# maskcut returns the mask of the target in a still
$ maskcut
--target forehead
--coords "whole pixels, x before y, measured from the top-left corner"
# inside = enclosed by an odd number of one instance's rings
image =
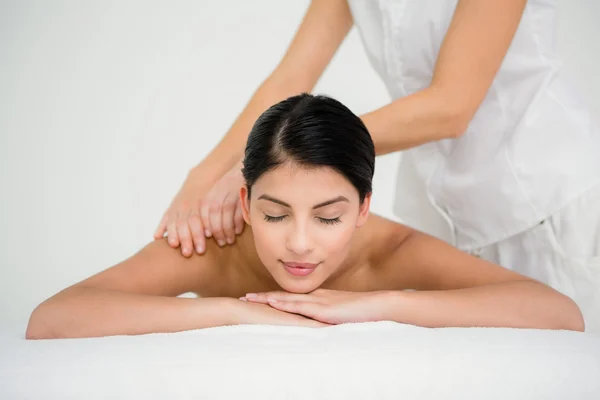
[[[280,166],[265,173],[257,180],[253,187],[253,192],[258,196],[265,192],[273,195],[277,193],[286,194],[289,196],[313,197],[315,195],[320,198],[329,194],[336,196],[342,194],[349,196],[358,196],[358,192],[350,182],[341,174],[332,168],[324,166],[310,167],[303,166],[292,162],[286,162]]]

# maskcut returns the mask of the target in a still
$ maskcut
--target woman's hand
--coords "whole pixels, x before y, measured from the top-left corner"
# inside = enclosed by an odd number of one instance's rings
[[[219,245],[234,244],[235,236],[242,233],[244,224],[239,197],[239,191],[244,183],[241,171],[242,165],[239,161],[211,187],[207,188],[197,181],[202,180],[202,176],[190,175],[164,214],[154,235],[154,239],[160,239],[167,231],[169,245],[174,248],[181,247],[182,254],[187,257],[191,256],[194,250],[199,254],[203,254],[206,248],[206,237],[213,236]]]
[[[307,327],[324,327],[329,326],[329,324],[317,321],[307,317],[275,309],[266,304],[252,303],[254,302],[236,300],[237,304],[233,309],[233,322],[236,324],[251,324],[274,325],[304,326]]]
[[[278,310],[301,315],[329,324],[336,324],[356,322],[364,322],[384,320],[386,292],[382,291],[372,292],[352,292],[322,289],[318,289],[308,294],[297,294],[280,291],[261,293],[249,293],[243,298],[250,302],[267,304]]]

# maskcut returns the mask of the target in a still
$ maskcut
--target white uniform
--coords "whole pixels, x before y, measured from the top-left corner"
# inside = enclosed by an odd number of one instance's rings
[[[462,137],[429,143],[403,153],[403,162],[412,161],[430,208],[437,210],[437,220],[422,216],[426,209],[407,192],[399,192],[395,202],[400,219],[420,229],[424,221],[428,221],[430,230],[444,220],[450,242],[459,248],[547,283],[574,299],[582,309],[588,331],[600,332],[600,131],[580,97],[563,77],[560,60],[555,50],[556,9],[554,0],[529,0],[508,52],[485,98]],[[457,0],[348,0],[350,7],[370,61],[383,80],[392,98],[397,99],[425,88],[430,84],[439,51],[455,10]]]

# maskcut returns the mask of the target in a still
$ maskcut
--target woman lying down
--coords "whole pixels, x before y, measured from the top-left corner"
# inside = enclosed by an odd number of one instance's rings
[[[180,331],[234,324],[262,324],[319,327],[344,323],[388,320],[425,327],[503,327],[584,330],[583,318],[578,306],[569,298],[539,282],[465,253],[441,241],[403,225],[369,213],[375,157],[373,142],[362,121],[338,101],[326,97],[305,94],[292,97],[273,106],[262,114],[253,127],[246,146],[243,173],[246,184],[240,191],[244,217],[248,226],[233,246],[220,247],[210,240],[206,253],[186,258],[163,239],[152,242],[130,258],[62,291],[40,304],[32,313],[27,330],[26,338],[67,338]],[[187,292],[196,293],[200,298],[176,297]]]

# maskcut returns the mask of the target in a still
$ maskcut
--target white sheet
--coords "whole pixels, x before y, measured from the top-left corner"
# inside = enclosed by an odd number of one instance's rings
[[[600,399],[600,336],[564,331],[469,328],[426,329],[389,322],[342,325],[320,329],[264,326],[232,326],[168,334],[79,339],[29,341],[19,338],[0,336],[0,399],[338,399]]]

